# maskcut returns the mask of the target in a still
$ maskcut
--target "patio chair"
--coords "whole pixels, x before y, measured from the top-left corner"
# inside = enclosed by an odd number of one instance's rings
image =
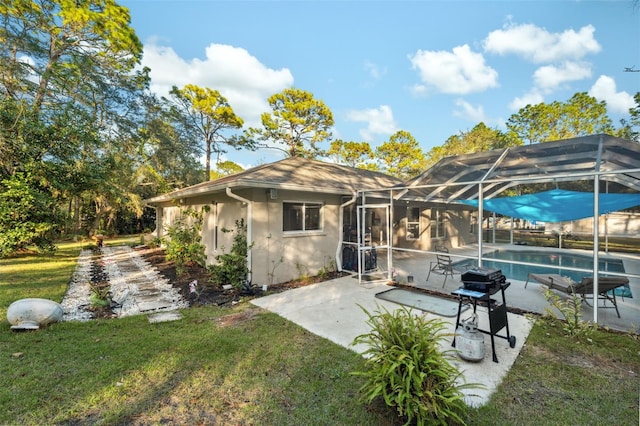
[[[580,296],[582,301],[591,307],[586,299],[593,299],[594,280],[593,277],[584,277],[581,282],[577,283],[569,278],[556,274],[536,274],[530,273],[525,284],[525,289],[529,280],[529,278],[547,286],[552,290],[556,290],[571,295],[576,295]],[[595,304],[597,305],[597,300],[603,300],[603,308],[615,308],[618,318],[620,318],[620,314],[617,305],[615,291],[610,291],[628,284],[629,280],[625,277],[598,277],[598,296]],[[607,301],[611,302],[612,306],[606,306]]]
[[[453,274],[459,272],[454,270],[452,259],[448,254],[449,252],[447,248],[443,246],[436,246],[436,261],[430,262],[429,272],[426,279],[428,282],[431,272],[439,274],[444,276],[443,289],[446,283],[447,276],[451,276],[453,279]]]

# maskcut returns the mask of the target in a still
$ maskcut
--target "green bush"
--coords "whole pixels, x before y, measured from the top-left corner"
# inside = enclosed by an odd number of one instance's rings
[[[220,254],[215,257],[217,263],[209,267],[213,282],[220,285],[230,284],[236,288],[241,288],[247,280],[249,269],[247,265],[247,258],[249,247],[247,240],[247,230],[243,219],[235,221],[235,230],[222,228],[222,233],[235,232],[232,246],[229,252]]]
[[[190,208],[183,210],[173,225],[166,229],[167,235],[165,252],[167,260],[174,262],[178,275],[183,275],[185,266],[192,263],[205,266],[206,262],[205,247],[201,240],[201,233],[203,217],[203,212],[207,211],[206,207],[200,211]]]
[[[354,344],[363,343],[369,346],[364,354],[367,359],[364,370],[352,374],[366,378],[366,383],[360,388],[362,401],[370,404],[376,397],[382,397],[385,403],[396,410],[398,415],[409,424],[463,424],[469,408],[464,401],[463,389],[480,387],[474,384],[455,384],[461,373],[448,361],[453,350],[443,351],[437,343],[446,336],[443,332],[445,325],[443,321],[436,319],[427,320],[422,316],[415,315],[404,306],[392,313],[376,311],[374,316],[362,307],[368,318],[367,322],[371,327],[372,332],[355,337]]]
[[[563,324],[563,331],[568,335],[577,339],[582,339],[590,341],[592,333],[597,329],[597,325],[591,322],[582,319],[583,314],[582,305],[583,300],[580,295],[573,293],[564,301],[560,296],[549,289],[544,289],[544,297],[552,306],[545,308],[545,316],[556,319],[558,318],[552,308],[556,308],[560,313],[564,319]]]
[[[0,182],[0,257],[6,257],[27,246],[33,244],[42,251],[48,253],[55,251],[53,240],[53,234],[57,226],[57,217],[55,211],[53,199],[36,179],[29,174],[20,172]]]

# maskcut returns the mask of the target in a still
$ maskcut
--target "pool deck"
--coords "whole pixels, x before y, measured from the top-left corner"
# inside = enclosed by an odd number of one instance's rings
[[[427,253],[403,252],[395,251],[393,255],[393,267],[397,273],[401,283],[410,275],[414,277],[413,286],[449,294],[461,286],[460,275],[455,274],[453,279],[447,276],[446,283],[443,275],[432,274],[426,282],[426,278],[430,262],[435,260],[435,256]],[[597,314],[597,324],[621,331],[629,331],[640,332],[640,278],[629,277],[629,284],[633,298],[616,297],[621,318],[618,318],[615,309],[609,308],[599,308]],[[543,293],[546,287],[534,281],[530,281],[525,289],[525,281],[511,279],[506,276],[511,285],[506,291],[506,298],[507,306],[529,312],[542,314],[546,312],[550,305],[545,298]],[[576,254],[591,256],[591,251],[539,247],[504,244],[490,244],[483,244],[483,254],[499,249],[517,250],[524,251],[529,250],[557,252],[559,251]],[[609,252],[607,255],[601,253],[600,257],[608,256],[622,259],[626,273],[640,276],[640,256],[623,253],[617,253]],[[477,256],[477,245],[472,245],[461,248],[451,249],[450,254],[454,263],[465,258],[459,256]],[[583,319],[593,321],[593,308],[583,303]],[[378,258],[379,263],[385,260]],[[386,267],[386,263],[380,266]],[[609,302],[606,306],[612,306]]]

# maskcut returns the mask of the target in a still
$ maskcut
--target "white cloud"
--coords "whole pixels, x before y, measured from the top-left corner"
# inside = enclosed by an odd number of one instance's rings
[[[587,55],[599,52],[601,47],[594,37],[595,28],[591,25],[584,26],[577,32],[572,29],[566,30],[560,33],[551,33],[545,29],[532,24],[508,24],[503,29],[492,31],[483,42],[485,51],[502,55],[511,54],[519,55],[535,63],[546,63],[567,60],[578,60]]]
[[[387,69],[385,68],[381,68],[376,64],[369,61],[365,61],[364,68],[369,74],[373,79],[378,80],[380,79],[387,74]]]
[[[509,108],[514,111],[517,111],[524,107],[528,105],[535,105],[544,102],[544,99],[542,95],[538,90],[534,88],[523,96],[514,98],[514,100],[509,104]]]
[[[588,92],[589,95],[600,101],[605,101],[609,110],[618,113],[628,113],[629,109],[635,106],[635,102],[633,96],[624,91],[620,92],[616,92],[616,84],[614,79],[605,75],[601,75]]]
[[[226,98],[236,114],[245,120],[245,125],[250,126],[259,125],[261,113],[269,110],[268,97],[292,85],[294,80],[290,71],[286,68],[275,70],[266,66],[244,49],[227,45],[211,44],[205,49],[205,59],[194,58],[190,59],[183,59],[170,47],[158,45],[153,41],[145,45],[142,65],[151,68],[151,90],[162,96],[167,96],[172,86],[182,87],[188,83],[217,90]]]
[[[485,114],[483,106],[481,105],[474,106],[468,102],[463,99],[457,99],[455,103],[458,109],[454,110],[453,115],[455,116],[464,118],[477,123],[481,122],[488,123],[488,120]]]
[[[397,127],[393,117],[393,113],[390,107],[386,105],[382,105],[376,109],[356,110],[347,111],[347,120],[355,122],[363,122],[367,123],[367,127],[359,131],[364,141],[370,142],[374,140],[375,135],[391,135],[397,131]]]
[[[533,77],[535,86],[545,92],[549,92],[561,86],[566,82],[580,80],[591,77],[591,64],[584,62],[577,62],[565,61],[560,66],[552,65],[546,65],[541,67],[536,70]]]
[[[480,53],[472,52],[468,45],[454,47],[452,51],[428,51],[418,50],[415,55],[409,57],[413,69],[418,69],[422,83],[413,87],[413,93],[425,93],[431,86],[438,92],[453,94],[466,94],[474,92],[479,92],[498,86],[498,73],[485,63],[484,57]]]

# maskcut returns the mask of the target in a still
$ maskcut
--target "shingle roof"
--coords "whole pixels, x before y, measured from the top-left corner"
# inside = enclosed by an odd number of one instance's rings
[[[401,184],[402,180],[385,174],[341,165],[296,157],[291,157],[273,163],[265,164],[228,176],[219,179],[198,184],[146,200],[147,203],[163,202],[175,199],[224,191],[228,187],[233,189],[252,188],[272,188],[349,195],[360,189],[372,189],[389,188]]]

